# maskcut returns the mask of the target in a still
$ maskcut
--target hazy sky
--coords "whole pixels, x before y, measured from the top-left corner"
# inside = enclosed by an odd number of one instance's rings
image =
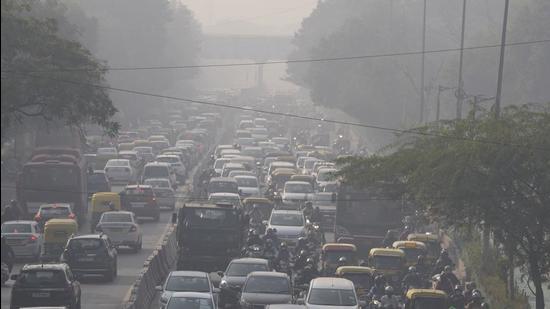
[[[317,0],[180,0],[194,12],[196,17],[201,22],[204,33],[218,33],[252,35],[259,35],[263,34],[276,35],[291,35],[298,29],[303,18],[309,15],[317,3]]]

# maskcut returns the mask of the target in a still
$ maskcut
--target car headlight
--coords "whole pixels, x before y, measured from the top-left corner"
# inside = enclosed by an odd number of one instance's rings
[[[220,288],[225,288],[223,289],[229,288],[229,286],[226,280],[221,280],[220,285],[219,284]]]

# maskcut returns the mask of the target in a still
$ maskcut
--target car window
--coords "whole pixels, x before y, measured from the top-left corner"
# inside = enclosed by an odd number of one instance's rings
[[[82,238],[78,239],[72,239],[69,243],[69,249],[74,250],[95,251],[104,248],[104,243],[100,239],[92,238],[89,239],[85,238]]]
[[[311,185],[310,184],[294,183],[286,183],[284,189],[285,192],[292,193],[313,193],[313,189]]]
[[[251,276],[247,281],[243,291],[247,293],[256,293],[279,294],[290,294],[290,284],[287,278],[276,277],[258,276]]]
[[[145,180],[144,184],[152,186],[154,188],[170,188],[170,185],[168,181],[164,180],[158,180],[149,179]]]
[[[129,165],[129,161],[125,160],[109,160],[106,165],[108,167],[127,167]]]
[[[258,185],[257,179],[253,178],[243,177],[237,177],[235,178],[239,187],[257,187]]]
[[[40,211],[41,215],[48,216],[65,216],[70,214],[70,211],[68,207],[60,207],[50,206],[52,207],[47,206],[49,207],[44,207],[40,208]]]
[[[231,263],[228,267],[226,274],[228,276],[236,276],[243,277],[254,271],[266,271],[268,270],[267,265],[263,264],[243,263]]]
[[[3,224],[1,227],[1,232],[4,233],[30,233],[32,232],[30,224],[12,223],[6,223],[8,224]]]
[[[213,305],[211,299],[204,298],[184,297],[171,297],[166,308],[169,309],[212,309]]]
[[[270,223],[271,225],[286,226],[303,226],[304,221],[302,216],[298,214],[277,213],[273,213],[271,217]]]
[[[308,303],[314,305],[337,306],[355,306],[357,303],[355,294],[353,290],[349,289],[328,289],[312,288],[308,296]]]
[[[100,222],[106,223],[117,222],[132,222],[132,218],[131,214],[127,213],[106,213],[102,215]]]
[[[140,196],[147,197],[152,196],[154,195],[152,189],[150,188],[126,188],[125,191],[126,195],[132,196]]]
[[[169,291],[192,292],[210,292],[210,287],[208,279],[204,277],[176,276],[170,276],[167,281],[165,289]]]
[[[26,287],[35,287],[39,288],[50,287],[65,287],[67,282],[65,275],[63,270],[58,270],[43,269],[39,270],[33,270],[25,271],[21,272],[19,278],[18,276],[17,284]]]
[[[168,167],[164,166],[148,166],[145,168],[144,175],[145,177],[154,178],[162,178],[169,177],[170,173]]]

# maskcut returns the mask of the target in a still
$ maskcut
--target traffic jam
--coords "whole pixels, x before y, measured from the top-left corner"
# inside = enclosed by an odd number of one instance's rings
[[[437,226],[426,223],[422,213],[410,211],[401,202],[380,196],[376,189],[359,189],[346,185],[338,173],[347,156],[361,154],[352,150],[349,130],[329,124],[305,121],[258,112],[250,106],[226,114],[210,108],[192,106],[171,111],[166,119],[150,119],[120,132],[116,139],[89,135],[85,144],[74,147],[47,146],[36,148],[18,176],[17,198],[7,206],[2,216],[2,285],[9,287],[10,308],[45,307],[75,308],[88,307],[81,301],[87,291],[83,283],[89,277],[100,278],[90,284],[97,285],[113,282],[120,273],[120,252],[137,255],[143,248],[146,225],[158,222],[166,212],[170,218],[160,224],[174,226],[177,245],[176,263],[167,276],[155,284],[156,299],[147,308],[247,308],[449,308],[451,296],[459,292],[465,304],[482,297],[472,281],[463,292],[454,290],[459,281],[453,273],[455,265],[442,242]]]

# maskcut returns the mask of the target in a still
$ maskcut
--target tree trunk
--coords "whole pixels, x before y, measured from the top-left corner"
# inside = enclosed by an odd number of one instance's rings
[[[509,261],[508,270],[509,274],[508,279],[508,283],[509,295],[510,299],[514,300],[515,298],[515,276],[514,257],[513,253],[509,255]]]
[[[536,305],[536,309],[545,309],[545,304],[542,285],[541,275],[540,270],[538,267],[538,258],[535,253],[531,253],[531,255],[529,258],[530,276],[535,288]]]

